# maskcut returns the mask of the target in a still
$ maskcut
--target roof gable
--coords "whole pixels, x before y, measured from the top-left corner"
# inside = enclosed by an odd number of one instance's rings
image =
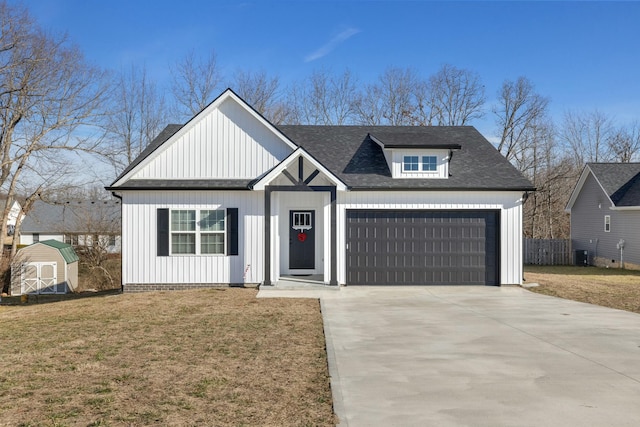
[[[274,167],[295,149],[296,145],[231,90],[227,89],[220,96],[183,126],[176,125],[166,128],[114,182],[110,189],[125,186],[129,180],[250,180]]]
[[[303,148],[299,147],[277,166],[254,182],[251,186],[254,190],[264,190],[266,185],[269,185],[273,180],[279,176],[299,158],[301,157],[310,163],[331,182],[339,190],[346,190],[347,186],[335,175],[311,155]]]
[[[575,203],[581,192],[588,175],[592,175],[611,204],[612,209],[621,208],[631,208],[640,207],[640,163],[588,163],[585,167],[574,189],[565,209],[568,213]]]

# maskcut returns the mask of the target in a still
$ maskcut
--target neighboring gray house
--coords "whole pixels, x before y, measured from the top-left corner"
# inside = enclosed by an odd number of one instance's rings
[[[28,245],[42,241],[51,239],[70,244],[75,247],[91,246],[97,241],[107,253],[119,253],[121,249],[120,214],[121,205],[119,200],[112,200],[49,202],[38,200],[33,205],[31,209],[22,222],[20,232],[20,245]]]
[[[588,251],[587,261],[591,265],[617,267],[640,268],[640,163],[589,163],[585,166],[565,210],[571,214],[571,236],[573,251]]]
[[[202,287],[224,284],[276,284],[293,276],[330,285],[421,285],[466,284],[484,285],[521,284],[522,280],[522,206],[525,192],[535,189],[474,127],[332,126],[274,126],[231,90],[227,90],[186,124],[167,127],[107,189],[122,198],[123,266],[123,286],[124,292]]]

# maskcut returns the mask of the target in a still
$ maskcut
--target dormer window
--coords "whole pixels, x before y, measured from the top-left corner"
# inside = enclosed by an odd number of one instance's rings
[[[419,171],[419,156],[404,156],[403,165],[403,172]]]
[[[407,155],[403,157],[403,172],[433,172],[437,171],[438,164],[438,160],[437,156],[412,156]]]
[[[428,171],[435,172],[437,169],[437,165],[438,161],[436,156],[422,156],[422,171]]]

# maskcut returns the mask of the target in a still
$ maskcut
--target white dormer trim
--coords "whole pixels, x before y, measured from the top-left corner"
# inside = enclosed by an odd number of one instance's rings
[[[390,167],[393,178],[410,179],[418,178],[421,179],[446,179],[449,175],[449,170],[450,150],[446,149],[392,149],[389,157],[391,158]],[[417,156],[418,160],[419,170],[415,171],[405,171],[403,166],[405,156]],[[422,171],[422,163],[423,157],[436,157],[436,171]]]
[[[206,107],[192,118],[181,128],[173,135],[164,142],[126,174],[112,184],[112,187],[116,187],[125,183],[143,169],[163,152],[163,147],[167,147],[171,146],[173,142],[181,138],[192,129],[204,118],[220,107],[221,104],[228,100],[232,100],[272,132],[292,150],[296,150],[298,146],[242,99],[230,89],[227,89]]]
[[[283,171],[291,166],[301,156],[310,163],[323,174],[324,174],[329,181],[336,186],[336,190],[347,191],[347,185],[306,151],[302,147],[298,147],[297,149],[275,167],[253,184],[252,189],[258,191],[263,191],[267,185],[268,185],[283,173]]]

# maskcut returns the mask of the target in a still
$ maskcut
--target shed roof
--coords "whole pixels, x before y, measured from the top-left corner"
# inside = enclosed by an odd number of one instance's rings
[[[37,243],[49,246],[58,250],[62,256],[68,264],[79,261],[79,257],[78,256],[71,245],[55,240],[46,240]]]

